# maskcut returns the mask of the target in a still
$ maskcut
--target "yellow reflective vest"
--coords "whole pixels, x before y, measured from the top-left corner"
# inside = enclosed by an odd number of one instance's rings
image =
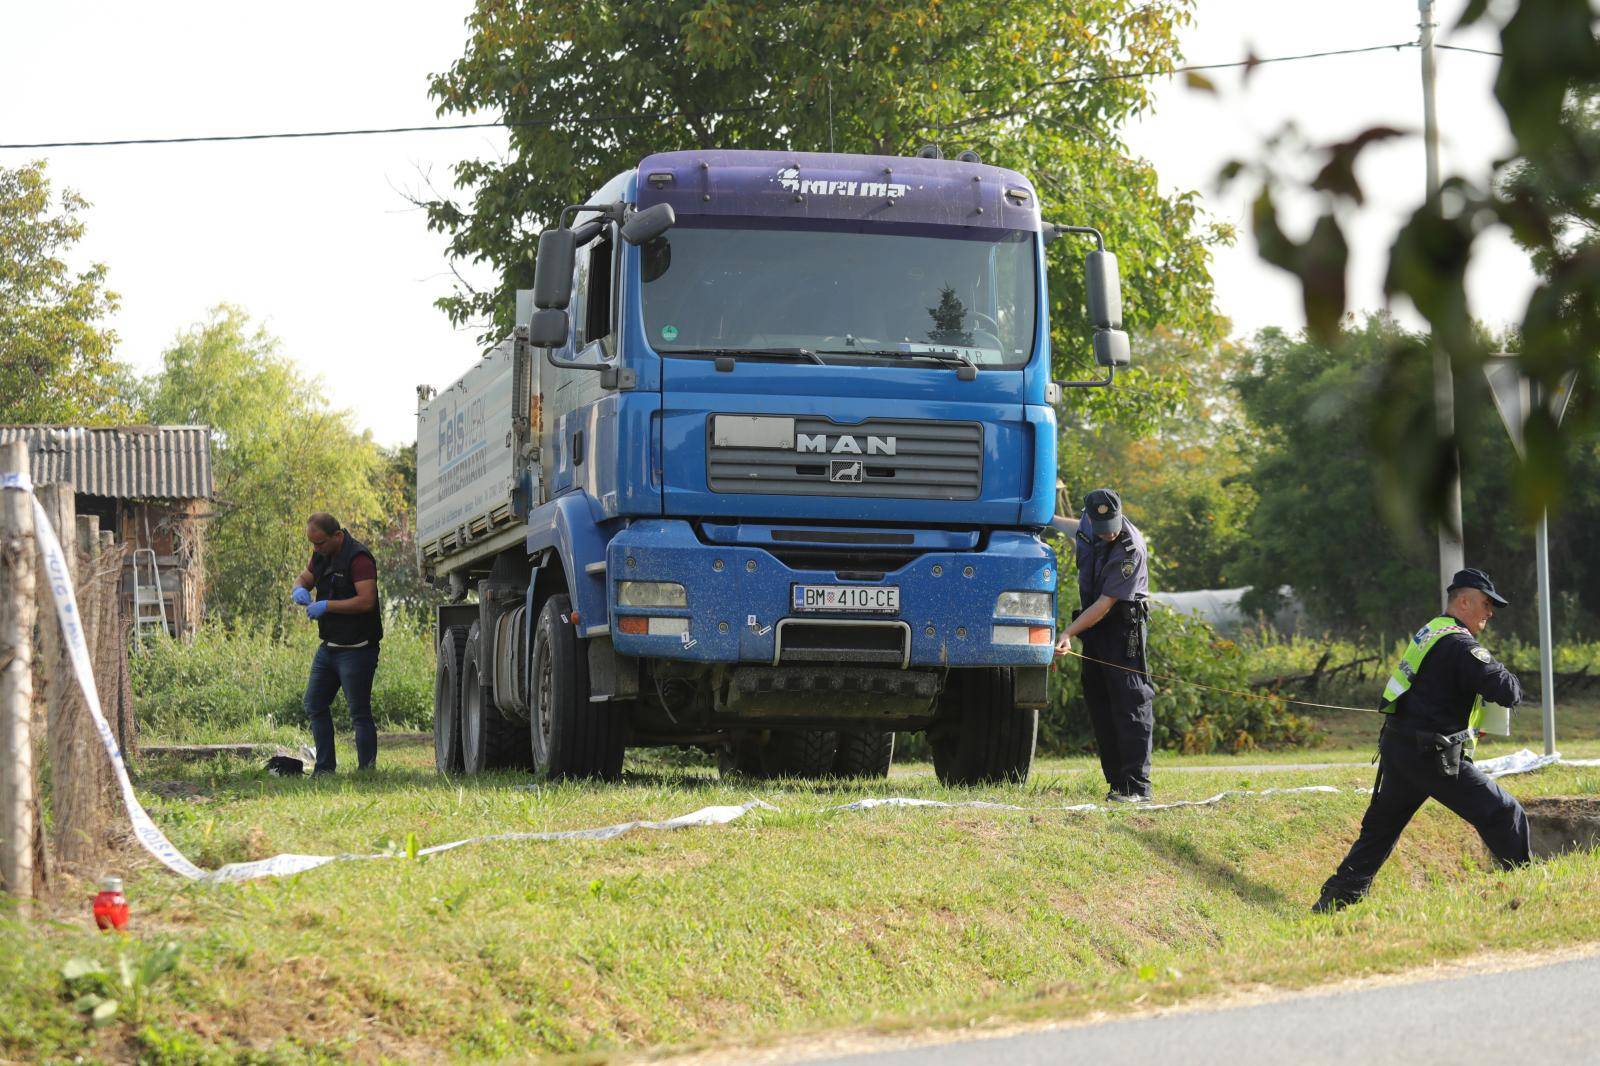
[[[1471,632],[1447,615],[1434,618],[1414,634],[1401,660],[1394,670],[1385,687],[1380,708],[1383,713],[1393,713],[1398,699],[1409,689],[1427,654],[1444,636],[1455,633],[1471,637]],[[1475,749],[1477,732],[1481,726],[1484,716],[1484,702],[1482,696],[1476,696],[1469,713],[1468,726],[1471,736],[1465,746],[1469,754]]]

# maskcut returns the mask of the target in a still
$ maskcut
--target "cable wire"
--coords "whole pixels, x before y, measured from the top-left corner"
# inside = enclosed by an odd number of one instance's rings
[[[1047,81],[1040,85],[1058,85],[1167,76],[1174,74],[1236,68],[1251,68],[1262,65],[1360,54],[1417,47],[1416,40],[1395,43],[1264,58],[1253,57],[1239,61],[1191,65],[1107,74],[1077,76]]]
[[[1434,48],[1441,50],[1454,51],[1492,57],[1503,57],[1503,52],[1475,48],[1464,46],[1435,43]]]
[[[210,143],[365,136],[420,132],[436,132],[491,128],[537,128],[554,126],[563,123],[592,123],[627,119],[663,121],[679,118],[705,118],[772,110],[764,104],[701,112],[636,112],[588,116],[568,116],[525,120],[505,119],[492,121],[423,126],[385,127],[354,129],[169,137],[149,137],[88,141],[74,141],[0,144],[0,149],[29,150],[33,149]]]
[[[564,122],[585,123],[626,120],[663,121],[679,118],[706,118],[776,110],[765,104],[695,112],[636,112],[606,115],[559,117],[523,120],[509,119],[424,126],[412,126],[167,137],[149,137],[0,144],[0,150],[25,150],[217,143],[387,135],[497,128],[534,128],[554,126]],[[1386,44],[1270,57],[1251,57],[1244,60],[1069,77],[1041,82],[1039,87],[1159,77],[1202,71],[1242,68],[1419,47],[1416,40]],[[1461,46],[1438,44],[1438,48],[1497,57],[1502,53]]]

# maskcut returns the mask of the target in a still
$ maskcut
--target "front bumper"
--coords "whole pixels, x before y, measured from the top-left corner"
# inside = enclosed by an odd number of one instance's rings
[[[792,569],[762,547],[703,543],[687,521],[654,519],[635,522],[609,542],[606,559],[611,640],[617,652],[630,656],[710,663],[778,663],[780,623],[814,622],[870,620],[904,626],[909,632],[908,651],[900,665],[911,667],[1042,666],[1051,662],[1054,618],[994,618],[995,603],[1003,591],[1049,592],[1053,605],[1056,586],[1055,556],[1037,537],[1021,532],[992,532],[980,551],[928,551],[876,581],[842,581],[834,570]],[[893,614],[793,611],[793,589],[795,585],[894,585],[900,588],[900,608]],[[616,584],[621,580],[677,582],[687,589],[687,608],[618,608]],[[651,635],[622,632],[619,616],[687,618],[688,630],[680,635]],[[1049,644],[994,643],[994,625],[1051,627]],[[848,571],[852,564],[841,558],[838,567]]]

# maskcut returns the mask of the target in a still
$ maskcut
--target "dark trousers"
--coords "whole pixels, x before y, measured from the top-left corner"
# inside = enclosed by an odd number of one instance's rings
[[[367,769],[375,764],[377,753],[377,733],[371,710],[371,696],[373,681],[379,658],[379,645],[374,643],[362,648],[338,649],[321,644],[314,657],[304,698],[304,709],[309,722],[316,749],[315,772],[332,773],[336,767],[334,727],[330,707],[337,692],[343,691],[351,714],[359,769]]]
[[[1386,728],[1380,740],[1380,766],[1378,783],[1362,821],[1359,837],[1322,891],[1349,902],[1361,898],[1392,851],[1403,830],[1426,799],[1433,798],[1473,826],[1500,865],[1505,869],[1530,862],[1531,852],[1529,826],[1521,804],[1464,757],[1456,777],[1442,775],[1436,755],[1419,749],[1414,735]]]
[[[1084,655],[1113,665],[1083,660],[1081,675],[1084,695],[1104,775],[1111,789],[1122,794],[1148,796],[1151,791],[1151,757],[1154,717],[1153,706],[1154,688],[1146,674],[1142,632],[1133,632],[1138,652],[1131,659],[1128,655],[1130,631],[1140,628],[1105,620],[1084,633]]]

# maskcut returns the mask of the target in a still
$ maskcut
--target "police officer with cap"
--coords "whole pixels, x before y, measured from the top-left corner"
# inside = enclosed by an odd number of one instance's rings
[[[1068,654],[1074,637],[1083,639],[1082,685],[1104,774],[1110,788],[1108,801],[1140,803],[1150,799],[1154,691],[1146,661],[1146,631],[1148,579],[1146,546],[1142,534],[1123,514],[1122,501],[1115,491],[1103,488],[1088,493],[1075,536],[1075,545],[1081,608],[1062,634],[1056,648],[1057,655]]]
[[[1473,765],[1472,756],[1486,700],[1510,709],[1524,698],[1518,678],[1476,641],[1497,608],[1508,605],[1485,572],[1471,568],[1458,571],[1448,589],[1447,611],[1413,634],[1383,693],[1381,710],[1387,715],[1380,735],[1378,778],[1356,842],[1322,890],[1312,912],[1330,913],[1361,899],[1413,815],[1430,796],[1470,823],[1504,869],[1530,862],[1530,827],[1520,804]]]

